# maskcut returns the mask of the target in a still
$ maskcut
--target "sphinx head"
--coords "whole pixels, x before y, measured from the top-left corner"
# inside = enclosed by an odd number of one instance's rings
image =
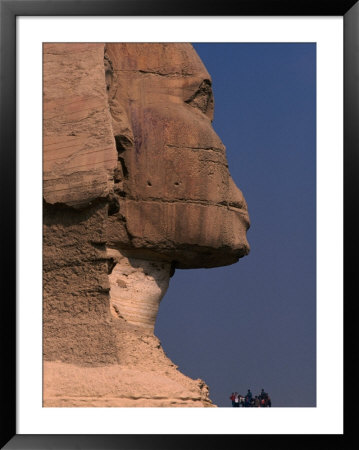
[[[191,44],[114,44],[105,45],[105,62],[106,86],[112,119],[112,126],[118,154],[118,162],[114,178],[114,194],[111,199],[108,238],[109,246],[129,251],[132,256],[166,261],[179,268],[213,267],[231,264],[249,252],[246,234],[249,224],[247,206],[242,194],[233,181],[228,170],[225,147],[212,127],[214,104],[210,76]]]

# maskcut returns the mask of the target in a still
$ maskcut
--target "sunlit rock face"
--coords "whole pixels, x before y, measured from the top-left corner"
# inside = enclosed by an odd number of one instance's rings
[[[234,263],[249,251],[246,235],[249,223],[246,201],[230,176],[224,145],[211,126],[214,104],[210,76],[191,44],[91,44],[51,43],[43,45],[43,168],[43,227],[43,310],[44,406],[213,406],[205,382],[185,377],[166,356],[153,332],[159,304],[176,269],[215,267]]]

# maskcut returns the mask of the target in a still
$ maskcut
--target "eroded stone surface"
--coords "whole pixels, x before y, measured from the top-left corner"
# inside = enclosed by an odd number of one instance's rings
[[[108,195],[113,189],[113,172],[117,162],[117,156],[111,124],[111,119],[108,108],[103,65],[104,44],[44,44],[43,58],[44,88],[43,106],[44,184],[44,199],[49,203],[63,203],[74,206],[87,205],[94,200]]]
[[[121,316],[128,322],[150,331],[154,330],[155,322],[157,315],[160,302],[167,290],[169,284],[171,265],[167,263],[161,262],[151,261],[128,257],[116,250],[107,248],[107,254],[113,261],[114,266],[109,276],[110,286],[110,298],[112,311],[115,317]]]
[[[208,388],[202,381],[186,380],[189,386],[185,386],[185,377],[178,380],[170,378],[166,373],[148,370],[142,371],[124,366],[115,365],[103,367],[84,368],[71,365],[66,365],[56,362],[45,362],[44,369],[45,374],[44,381],[44,401],[43,406],[48,407],[175,407],[205,407],[214,406],[208,399]],[[57,397],[61,390],[61,398]]]
[[[163,352],[160,341],[152,334],[144,334],[119,318],[118,323],[123,323],[119,328],[118,336],[120,351],[120,364],[84,366],[73,364],[67,364],[57,361],[44,361],[44,395],[43,406],[72,407],[183,407],[213,407],[209,394],[208,386],[200,379],[194,380],[182,374]]]

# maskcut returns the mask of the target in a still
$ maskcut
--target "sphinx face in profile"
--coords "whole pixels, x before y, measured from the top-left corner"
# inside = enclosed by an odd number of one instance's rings
[[[241,191],[237,188],[229,173],[225,147],[212,127],[214,104],[211,78],[191,44],[164,43],[56,44],[44,45],[44,201],[55,208],[46,209],[48,227],[45,234],[51,247],[54,239],[65,247],[61,253],[66,265],[71,253],[66,240],[73,242],[80,274],[96,268],[100,261],[107,261],[92,279],[99,280],[109,276],[112,311],[132,323],[153,329],[159,302],[165,292],[174,269],[207,268],[233,264],[248,253],[249,247],[246,237],[249,221],[247,206]],[[71,208],[63,214],[61,209],[64,205]],[[85,291],[91,287],[83,278]],[[49,249],[48,260],[54,256]],[[77,281],[72,288],[79,289]]]
[[[114,135],[118,154],[118,162],[114,178],[114,194],[110,207],[108,238],[110,247],[128,250],[132,256],[167,261],[179,268],[212,267],[231,264],[248,253],[249,247],[246,237],[249,221],[246,203],[242,194],[233,181],[228,170],[225,147],[212,127],[214,105],[211,78],[192,46],[188,44],[114,44],[105,45],[105,63],[106,85]]]

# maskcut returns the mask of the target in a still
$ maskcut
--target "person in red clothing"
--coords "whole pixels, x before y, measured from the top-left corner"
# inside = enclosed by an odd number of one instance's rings
[[[232,391],[231,397],[230,395],[230,399],[232,402],[232,407],[235,407],[235,395]]]

